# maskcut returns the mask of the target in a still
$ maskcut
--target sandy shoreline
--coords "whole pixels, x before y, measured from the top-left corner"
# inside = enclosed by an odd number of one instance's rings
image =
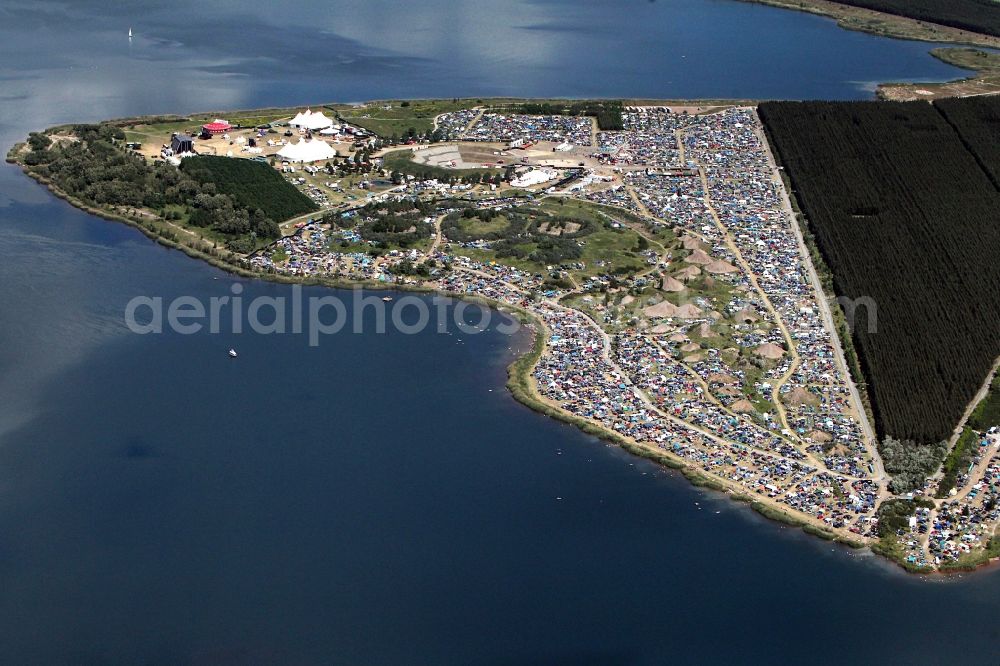
[[[1000,38],[989,35],[912,18],[844,4],[829,0],[739,0],[744,2],[815,14],[836,20],[840,28],[886,37],[934,43],[945,43],[994,48],[1000,48]]]

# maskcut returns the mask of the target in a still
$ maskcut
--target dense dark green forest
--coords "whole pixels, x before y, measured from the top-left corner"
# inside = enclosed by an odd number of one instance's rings
[[[948,98],[935,101],[934,105],[955,129],[966,147],[977,159],[993,181],[994,185],[1000,188],[1000,100],[995,95],[963,98]]]
[[[1000,36],[1000,5],[994,0],[835,0],[842,4],[865,8],[986,34]]]
[[[1000,251],[1000,193],[958,134],[932,104],[860,102],[764,103],[758,108],[777,156],[787,169],[794,190],[833,276],[836,293],[849,299],[870,299],[875,308],[857,307],[852,334],[869,391],[879,435],[929,444],[948,438],[1000,352],[1000,274],[996,264]]]
[[[180,169],[201,183],[214,183],[219,192],[230,196],[238,205],[250,210],[259,209],[268,217],[279,222],[317,210],[318,206],[290,183],[273,168],[264,163],[248,160],[217,156],[199,156],[183,159]]]

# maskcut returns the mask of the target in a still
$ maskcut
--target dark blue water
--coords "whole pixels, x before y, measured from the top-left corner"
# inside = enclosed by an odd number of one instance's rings
[[[132,296],[226,296],[234,280],[215,270],[153,244],[132,230],[82,214],[52,197],[11,167],[0,168],[0,664],[503,664],[811,661],[996,662],[999,577],[990,572],[947,582],[912,579],[874,558],[807,538],[518,405],[503,389],[504,369],[527,339],[499,334],[340,334],[310,348],[302,335],[130,335],[121,320]],[[0,10],[0,138],[5,147],[31,130],[62,121],[144,113],[408,95],[866,96],[865,81],[955,76],[925,53],[929,47],[840,31],[830,21],[738,3],[706,0],[652,3],[521,2],[392,4],[302,2],[282,11],[233,2],[161,3],[105,10],[102,3],[5,3]],[[245,281],[246,296],[289,294],[289,287]]]

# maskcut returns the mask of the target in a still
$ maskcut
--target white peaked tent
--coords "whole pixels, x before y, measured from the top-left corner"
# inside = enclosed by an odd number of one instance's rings
[[[298,113],[289,123],[291,126],[310,130],[317,130],[329,127],[333,124],[333,121],[321,112],[317,112],[313,113],[309,108],[306,111]]]
[[[336,155],[336,151],[326,143],[318,139],[309,140],[301,139],[296,143],[291,143],[285,146],[277,153],[279,157],[290,162],[312,162],[332,159]]]

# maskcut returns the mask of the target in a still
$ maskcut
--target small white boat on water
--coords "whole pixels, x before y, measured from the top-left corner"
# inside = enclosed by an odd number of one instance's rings
[[[386,296],[381,299],[385,302],[390,302],[394,299],[393,298],[389,296]]]
[[[235,358],[238,356],[237,351],[236,353],[235,349],[230,349],[228,353],[230,357]]]

